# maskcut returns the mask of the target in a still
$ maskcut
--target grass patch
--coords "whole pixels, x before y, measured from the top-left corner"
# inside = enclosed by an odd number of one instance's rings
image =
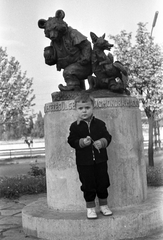
[[[41,169],[36,165],[38,164],[31,164],[31,169],[29,173],[25,175],[22,175],[14,177],[1,177],[0,180],[0,198],[6,198],[13,199],[18,198],[23,195],[27,194],[31,194],[46,193],[46,183],[45,168]]]
[[[163,167],[162,165],[158,165],[153,167],[147,166],[147,182],[148,186],[163,186]]]
[[[31,167],[29,172],[25,175],[21,175],[14,177],[1,177],[0,180],[0,198],[5,198],[14,199],[26,194],[33,194],[46,193],[46,173],[45,168],[39,168],[37,164],[31,164]],[[163,186],[163,166],[162,164],[158,164],[158,165],[153,167],[147,166],[147,182],[148,186],[153,186],[157,187],[159,186]]]
[[[22,175],[20,176],[15,177],[7,178],[9,177],[1,178],[0,179],[0,198],[10,198],[10,199],[14,198],[18,198],[23,195],[28,194],[35,194],[42,193],[46,192],[46,181],[45,176],[39,176],[35,177],[27,175]]]

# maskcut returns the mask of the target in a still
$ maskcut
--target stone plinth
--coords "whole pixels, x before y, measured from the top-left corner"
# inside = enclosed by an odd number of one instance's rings
[[[110,145],[107,149],[109,158],[108,164],[108,168],[111,184],[109,191],[108,203],[111,208],[121,207],[138,204],[146,199],[146,190],[147,186],[146,179],[146,172],[143,151],[143,141],[140,112],[137,99],[129,96],[99,96],[96,91],[94,98],[96,102],[94,114],[96,117],[102,119],[106,124],[108,129],[112,136],[112,141]],[[67,144],[67,137],[69,133],[69,128],[71,123],[76,120],[76,113],[74,107],[74,100],[72,99],[70,94],[69,100],[58,99],[54,95],[53,102],[45,105],[45,137],[46,159],[47,185],[47,203],[50,208],[61,210],[70,210],[75,211],[85,209],[85,203],[83,199],[75,163],[75,151]]]
[[[152,234],[162,228],[163,224],[163,191],[158,189],[150,188],[148,192],[147,200],[143,203],[128,207],[113,209],[113,216],[106,217],[97,211],[98,219],[94,220],[87,220],[85,211],[63,211],[51,209],[48,207],[46,199],[41,199],[26,206],[22,212],[23,226],[26,236],[31,235],[42,239],[55,240],[121,240],[134,239],[138,237],[148,236],[148,235]],[[147,237],[144,239],[152,239]]]
[[[143,149],[143,142],[141,122],[141,118],[137,99],[129,96],[115,95],[106,91],[97,91],[92,93],[96,101],[94,115],[98,118],[102,119],[106,124],[108,129],[112,136],[112,141],[107,149],[109,158],[108,167],[111,185],[109,189],[109,193],[108,202],[113,212],[113,216],[107,217],[102,216],[97,205],[98,220],[88,220],[86,217],[85,203],[80,188],[80,184],[76,168],[75,157],[75,151],[68,145],[67,140],[70,124],[76,120],[76,113],[74,107],[74,98],[78,93],[56,93],[52,94],[53,102],[45,105],[45,139],[46,159],[47,193],[47,199],[37,201],[25,207],[22,212],[22,217],[23,227],[26,234],[45,239],[54,240],[66,239],[73,240],[88,240],[92,239],[99,240],[104,240],[108,239],[112,240],[127,239],[147,235],[152,231],[162,226],[163,220],[162,210],[160,213],[160,205],[158,206],[155,201],[157,197],[155,193],[145,202],[147,192],[146,173]]]

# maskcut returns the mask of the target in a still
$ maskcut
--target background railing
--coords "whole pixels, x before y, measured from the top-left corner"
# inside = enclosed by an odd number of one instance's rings
[[[23,148],[19,147],[21,148],[4,149],[0,149],[0,160],[7,159],[17,158],[26,157],[32,157],[30,158],[37,156],[45,156],[45,148],[44,146],[42,147],[37,147]],[[147,150],[148,148],[148,140],[144,140],[144,149]],[[161,150],[163,147],[163,141],[161,141]],[[155,145],[154,148],[155,150]]]
[[[12,149],[6,149],[0,150],[0,159],[4,159],[21,157],[32,157],[40,155],[41,156],[45,156],[45,147],[37,147],[35,148],[28,148]]]

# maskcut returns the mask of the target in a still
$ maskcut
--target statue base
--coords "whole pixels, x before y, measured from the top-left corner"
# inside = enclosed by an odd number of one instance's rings
[[[107,149],[108,157],[108,169],[111,185],[109,188],[108,204],[113,212],[113,217],[105,217],[98,213],[99,217],[96,221],[86,219],[86,208],[80,187],[81,185],[76,168],[75,157],[75,151],[68,145],[67,140],[70,124],[76,120],[76,113],[74,105],[74,99],[80,92],[54,93],[52,95],[53,102],[45,105],[45,142],[46,164],[47,196],[47,201],[39,201],[23,208],[23,227],[26,233],[32,235],[46,239],[62,240],[66,239],[75,240],[77,239],[82,240],[94,239],[103,240],[107,238],[112,239],[117,239],[128,238],[145,234],[151,229],[155,227],[156,216],[158,218],[158,208],[153,204],[152,209],[148,204],[149,199],[145,202],[147,195],[146,168],[144,158],[143,140],[141,118],[138,100],[133,97],[117,94],[113,94],[106,90],[99,90],[91,93],[95,99],[95,103],[94,116],[104,121],[108,129],[112,136],[112,141]],[[160,219],[158,224],[160,226]]]
[[[108,130],[112,136],[112,141],[107,150],[109,160],[108,161],[108,168],[111,184],[109,191],[109,195],[108,199],[109,207],[120,207],[138,204],[146,199],[146,190],[147,186],[146,177],[146,168],[144,158],[143,140],[141,118],[138,100],[134,97],[127,96],[112,93],[107,90],[100,90],[91,92],[95,99],[95,103],[94,116],[104,121],[106,124]],[[66,93],[61,92],[57,93],[53,93],[53,102],[45,105],[45,140],[46,162],[47,184],[47,196],[48,206],[55,209],[70,210],[80,210],[85,209],[85,203],[80,189],[81,183],[80,183],[76,167],[75,150],[71,148],[67,142],[67,138],[69,134],[69,128],[72,122],[76,120],[76,111],[74,105],[74,98],[81,92],[68,92]]]
[[[107,217],[103,216],[98,210],[98,219],[94,220],[88,220],[86,217],[86,211],[65,211],[55,210],[48,207],[46,199],[41,199],[28,205],[23,209],[22,214],[22,218],[24,231],[27,236],[31,235],[32,236],[39,238],[51,240],[91,240],[107,240],[134,239],[138,237],[142,237],[147,236],[159,230],[163,225],[163,192],[157,189],[157,191],[153,188],[149,188],[146,202],[130,207],[128,207],[113,209],[113,216]]]

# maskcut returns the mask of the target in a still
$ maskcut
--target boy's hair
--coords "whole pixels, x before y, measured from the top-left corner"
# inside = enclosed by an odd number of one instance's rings
[[[94,96],[92,96],[88,93],[81,93],[80,95],[75,98],[75,108],[77,104],[77,103],[82,102],[82,103],[91,102],[91,103],[94,107],[95,103],[95,101],[93,97]]]

